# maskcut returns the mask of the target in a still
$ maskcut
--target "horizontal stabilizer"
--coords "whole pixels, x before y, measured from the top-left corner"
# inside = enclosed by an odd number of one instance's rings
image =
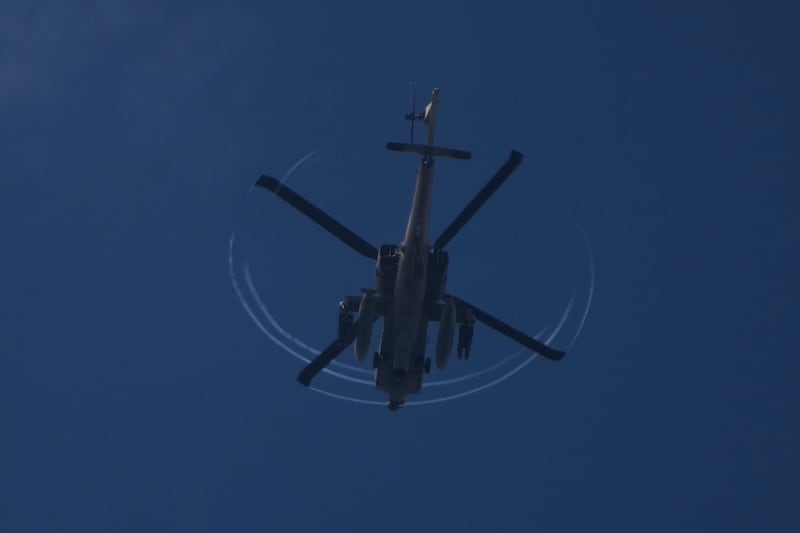
[[[411,153],[441,157],[446,157],[464,160],[470,160],[472,156],[471,152],[442,147],[418,144],[387,142],[387,149],[391,151],[407,152]]]

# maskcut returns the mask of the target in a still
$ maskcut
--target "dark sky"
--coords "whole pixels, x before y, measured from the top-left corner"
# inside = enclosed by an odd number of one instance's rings
[[[0,8],[0,425],[0,530],[12,532],[419,531],[792,531],[800,520],[799,354],[796,345],[800,311],[798,111],[798,8],[790,2],[312,2],[189,3],[160,7],[139,2],[5,3]],[[581,335],[562,363],[537,360],[498,386],[457,401],[389,411],[323,397],[294,382],[301,365],[281,351],[250,321],[230,283],[228,241],[237,230],[236,269],[247,261],[262,297],[285,328],[315,347],[334,338],[337,300],[373,283],[373,267],[263,191],[247,192],[260,173],[282,177],[297,160],[320,148],[291,178],[293,186],[376,244],[400,240],[411,201],[416,158],[384,151],[385,140],[406,140],[410,81],[419,82],[421,100],[441,86],[440,144],[474,151],[474,162],[438,162],[432,234],[438,233],[515,147],[526,161],[451,245],[451,291],[532,332],[557,322],[574,289],[575,310],[567,326],[573,334],[587,295],[589,262],[575,220],[583,225],[593,248],[597,280],[593,306]],[[478,327],[472,358],[435,380],[486,367],[514,350],[511,342]],[[378,392],[357,386],[361,398],[381,400]],[[339,386],[323,376],[320,386]]]

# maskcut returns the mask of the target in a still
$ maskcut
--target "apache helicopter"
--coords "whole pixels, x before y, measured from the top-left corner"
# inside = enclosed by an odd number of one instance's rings
[[[370,350],[373,326],[377,319],[383,317],[383,329],[378,350],[373,357],[376,388],[386,394],[389,410],[400,409],[408,395],[417,393],[422,389],[423,376],[431,371],[431,359],[426,357],[428,322],[439,322],[435,356],[437,369],[445,369],[451,356],[456,325],[458,325],[457,357],[466,359],[470,356],[475,320],[480,322],[550,360],[559,360],[566,354],[542,343],[462,299],[445,292],[448,269],[448,253],[443,249],[457,233],[521,163],[523,155],[514,149],[504,164],[433,243],[428,242],[434,163],[434,156],[470,160],[472,153],[434,145],[434,132],[440,99],[438,87],[422,113],[415,113],[415,104],[405,118],[411,122],[411,143],[388,142],[387,149],[421,155],[411,209],[403,241],[398,244],[384,244],[378,249],[273,177],[262,175],[255,184],[272,192],[360,254],[377,262],[375,288],[363,289],[361,296],[347,296],[339,304],[338,337],[299,373],[297,380],[307,388],[314,377],[344,351],[350,344],[354,344],[356,360],[363,363]],[[422,121],[427,128],[427,144],[413,144],[415,121]]]

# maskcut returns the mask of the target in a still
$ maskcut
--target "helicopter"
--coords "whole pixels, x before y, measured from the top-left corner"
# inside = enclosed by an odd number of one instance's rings
[[[432,322],[439,323],[435,354],[436,368],[443,371],[449,363],[458,326],[456,349],[458,359],[469,359],[476,320],[549,360],[560,361],[566,354],[539,341],[459,297],[446,293],[449,257],[445,247],[517,168],[523,159],[523,153],[512,150],[506,161],[444,231],[431,243],[429,237],[429,227],[435,157],[471,160],[471,152],[434,145],[434,135],[441,91],[434,87],[429,102],[420,114],[415,111],[415,95],[410,112],[404,116],[411,124],[411,143],[387,142],[387,150],[421,155],[411,208],[403,240],[399,243],[384,244],[377,248],[275,178],[263,174],[255,184],[273,193],[361,255],[377,262],[374,288],[361,289],[361,295],[344,297],[339,303],[337,337],[302,369],[296,380],[308,388],[314,377],[353,344],[357,362],[365,361],[370,351],[374,323],[383,317],[380,343],[372,358],[376,389],[385,393],[389,410],[396,411],[405,403],[407,396],[421,392],[424,376],[431,372],[431,358],[426,356],[428,326]],[[418,120],[427,127],[426,144],[414,143],[414,127]]]

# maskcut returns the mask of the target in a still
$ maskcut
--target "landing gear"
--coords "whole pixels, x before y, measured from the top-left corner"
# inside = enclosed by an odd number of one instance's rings
[[[379,352],[375,352],[373,358],[373,368],[376,369],[379,367],[382,359],[381,355]]]
[[[431,360],[430,358],[426,358],[424,364],[424,370],[425,374],[430,374],[431,368]]]

